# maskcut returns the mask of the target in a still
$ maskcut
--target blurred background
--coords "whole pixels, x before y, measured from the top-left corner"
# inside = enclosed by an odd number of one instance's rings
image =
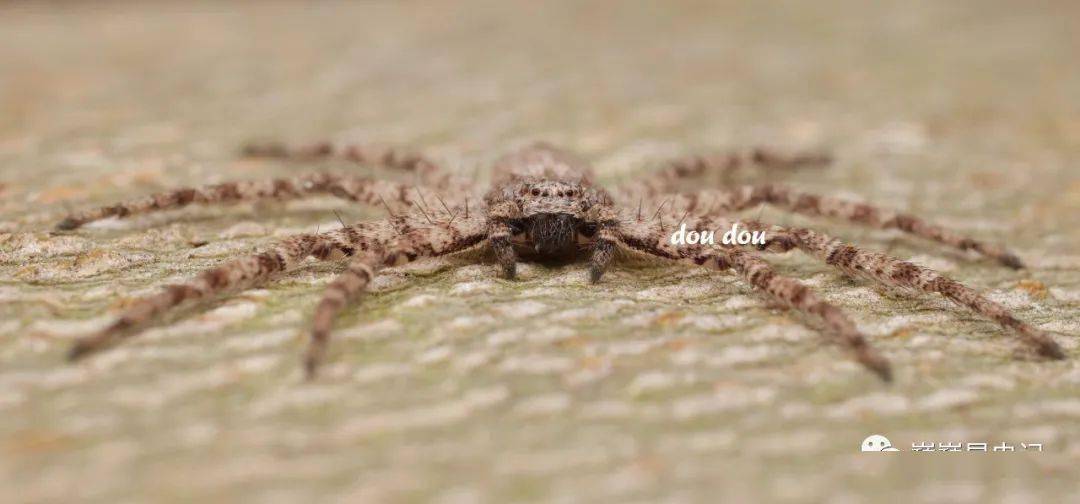
[[[1080,300],[1080,80],[1080,2],[949,1],[945,2],[93,2],[2,2],[0,11],[0,499],[6,502],[276,501],[421,502],[715,501],[854,502],[895,497],[920,502],[1063,502],[1080,499],[1076,468],[1080,460],[1080,368],[1076,363]],[[489,267],[451,258],[387,272],[366,301],[341,319],[325,378],[302,385],[297,362],[308,314],[336,267],[317,264],[185,318],[77,367],[60,363],[66,346],[135,296],[293,232],[336,226],[335,209],[349,220],[380,217],[382,211],[317,200],[264,208],[198,209],[56,235],[47,232],[64,213],[174,186],[295,173],[308,166],[237,160],[237,147],[248,139],[375,140],[414,145],[460,169],[471,169],[522,143],[547,139],[591,158],[604,183],[632,179],[671,155],[756,146],[830,149],[838,160],[829,170],[795,174],[786,184],[911,210],[957,230],[1013,247],[1031,267],[1017,273],[889,233],[813,221],[836,235],[931,266],[982,290],[1056,337],[1074,358],[1057,364],[1014,359],[1012,341],[997,326],[932,298],[895,298],[791,254],[776,261],[846,309],[895,365],[898,383],[883,387],[793,316],[769,306],[729,275],[666,266],[619,268],[599,288],[584,286],[581,268],[524,266],[520,283],[500,282]],[[860,454],[859,442],[870,434],[885,434],[899,448],[918,442],[1044,443],[1043,453]],[[775,222],[808,222],[766,212]]]

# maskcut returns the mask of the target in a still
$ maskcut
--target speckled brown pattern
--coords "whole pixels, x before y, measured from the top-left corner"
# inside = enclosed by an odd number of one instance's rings
[[[1080,149],[1079,2],[1058,0],[732,2],[724,1],[199,2],[112,0],[105,2],[1,2],[0,20],[0,502],[311,502],[386,503],[715,502],[956,504],[1080,501],[1080,251]],[[959,280],[1056,340],[1070,359],[1032,359],[1008,330],[938,295],[900,296],[798,251],[761,254],[781,276],[796,279],[843,313],[891,363],[895,380],[885,385],[832,343],[820,320],[783,307],[735,273],[618,252],[599,284],[590,286],[584,264],[517,263],[515,282],[467,252],[379,270],[357,304],[339,313],[319,380],[307,382],[297,360],[304,353],[320,297],[349,262],[308,260],[263,285],[181,313],[96,357],[65,365],[72,338],[97,332],[138,299],[297,234],[318,234],[390,215],[382,203],[356,204],[329,196],[187,208],[95,222],[74,232],[54,233],[52,227],[68,214],[178,187],[297,176],[314,170],[418,184],[412,171],[375,169],[336,156],[316,161],[237,158],[237,147],[253,139],[406,144],[474,187],[488,188],[494,157],[542,138],[591,160],[598,183],[609,189],[648,178],[671,158],[746,152],[747,145],[834,155],[829,168],[763,170],[745,163],[731,176],[738,184],[767,184],[909,212],[982,242],[1007,245],[1027,266],[1019,271],[902,232],[784,211],[768,205],[746,209],[737,217],[821,232]],[[912,443],[1011,442],[1014,453],[911,453]],[[902,454],[859,453],[859,444],[870,434],[886,435]],[[650,219],[660,203],[632,197],[619,206]],[[431,209],[453,204],[451,191],[423,192]],[[677,191],[719,188],[679,179]],[[419,214],[388,199],[394,215]],[[1043,443],[1043,452],[1024,452],[1023,443]],[[683,214],[663,216],[669,230]]]
[[[328,173],[314,173],[295,177],[252,181],[237,181],[198,187],[177,189],[72,214],[56,225],[58,230],[72,230],[91,222],[111,217],[126,218],[135,215],[178,209],[192,204],[209,205],[223,205],[264,200],[283,200],[327,194],[351,201],[372,205],[388,202],[403,204],[408,207],[419,206],[423,203],[423,190],[435,195],[435,188],[423,187],[353,175]]]
[[[494,184],[473,216],[454,222],[464,207],[451,209],[440,195],[444,216],[429,208],[420,188],[414,190],[416,202],[409,198],[405,186],[396,187],[397,200],[416,207],[420,215],[391,215],[387,222],[345,226],[331,236],[300,235],[286,240],[268,252],[226,264],[203,273],[196,281],[167,287],[164,292],[138,301],[102,332],[76,343],[70,354],[73,360],[112,345],[123,335],[187,301],[211,298],[227,290],[257,286],[309,255],[326,260],[356,255],[344,273],[329,285],[315,313],[309,348],[303,361],[307,376],[313,377],[325,353],[333,318],[368,285],[377,269],[464,250],[486,238],[505,278],[514,279],[519,252],[534,260],[571,259],[584,251],[589,255],[589,282],[598,283],[620,244],[666,259],[686,259],[721,270],[734,269],[751,285],[793,309],[820,318],[830,336],[851,351],[859,362],[887,382],[893,378],[888,361],[874,350],[845,314],[794,279],[781,276],[763,260],[731,247],[677,246],[668,242],[674,228],[685,225],[692,230],[723,230],[731,224],[726,215],[766,202],[797,213],[840,217],[859,224],[893,227],[966,250],[973,248],[1016,268],[1020,266],[1014,255],[947,231],[913,216],[828,197],[797,193],[767,185],[742,187],[733,190],[665,194],[659,191],[678,179],[700,179],[716,170],[727,171],[733,164],[694,163],[695,170],[680,170],[687,162],[673,161],[652,182],[616,191],[625,198],[638,193],[660,203],[648,222],[639,208],[631,219],[628,208],[622,217],[608,192],[594,185],[592,171],[584,159],[549,144],[537,143],[507,154],[494,163]],[[833,266],[854,274],[863,274],[888,285],[941,294],[1015,332],[1042,357],[1064,359],[1065,353],[1050,336],[1017,319],[1010,311],[969,288],[934,271],[878,253],[867,252],[807,229],[786,230],[753,222],[741,224],[775,233],[770,243],[784,251],[797,246]],[[181,189],[148,198],[163,204],[123,203],[105,209],[119,209],[117,216],[182,206],[197,198],[207,204],[326,192],[369,204],[383,200],[373,180],[320,175],[265,183],[225,183],[209,188]],[[351,160],[362,162],[369,157],[384,167],[426,168],[426,177],[436,176],[438,168],[419,155],[362,156],[354,146]],[[751,158],[763,166],[799,166],[823,163],[828,159],[817,155],[781,155],[757,150]],[[245,154],[273,154],[300,160],[334,153],[329,144],[292,151],[276,148],[244,149]],[[103,210],[69,217],[59,225],[63,229],[109,214]],[[674,221],[672,229],[664,226],[665,215]]]

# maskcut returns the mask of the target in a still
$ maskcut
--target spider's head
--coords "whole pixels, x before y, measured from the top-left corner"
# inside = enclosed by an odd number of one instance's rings
[[[570,249],[576,242],[575,237],[580,233],[588,236],[595,232],[595,227],[586,218],[586,213],[596,202],[596,191],[577,182],[544,180],[521,184],[517,189],[516,198],[521,211],[521,217],[516,223],[517,231],[525,234],[525,239],[531,243],[537,253],[544,254],[552,254]]]

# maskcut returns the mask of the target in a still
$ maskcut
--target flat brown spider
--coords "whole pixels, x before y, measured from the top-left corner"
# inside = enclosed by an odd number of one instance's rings
[[[779,275],[759,253],[796,249],[846,273],[910,291],[935,292],[1007,328],[1036,353],[1046,358],[1064,359],[1064,352],[1049,335],[1014,317],[1009,310],[964,285],[930,269],[877,252],[866,251],[811,229],[770,225],[754,220],[732,220],[733,213],[763,204],[805,215],[834,217],[865,226],[896,229],[963,250],[972,250],[1012,268],[1023,267],[1019,259],[1008,251],[951,232],[911,215],[882,209],[871,205],[794,191],[773,185],[744,185],[686,193],[675,192],[675,182],[715,172],[730,174],[741,165],[772,169],[826,164],[829,157],[817,155],[786,156],[759,149],[743,154],[692,156],[670,160],[657,174],[622,186],[610,193],[594,184],[588,164],[550,145],[536,144],[509,154],[496,161],[492,188],[479,200],[470,183],[449,175],[427,157],[396,148],[322,143],[294,148],[276,144],[247,147],[245,155],[297,160],[339,157],[365,164],[415,173],[421,183],[416,186],[349,174],[313,173],[290,178],[241,182],[179,189],[71,215],[57,226],[67,231],[92,221],[177,208],[193,204],[215,204],[327,194],[370,205],[385,205],[390,215],[384,220],[358,223],[323,233],[293,235],[260,253],[226,262],[182,284],[168,285],[159,293],[137,300],[104,329],[75,343],[69,357],[74,360],[111,346],[184,303],[209,299],[221,293],[261,285],[310,256],[323,260],[348,260],[346,270],[329,284],[314,313],[304,365],[308,377],[313,376],[324,355],[335,316],[364,290],[378,270],[424,258],[456,253],[480,244],[491,249],[504,277],[513,279],[517,259],[589,258],[589,281],[597,283],[617,250],[624,249],[721,270],[734,270],[750,285],[791,308],[819,319],[828,338],[850,351],[856,360],[887,382],[892,377],[889,362],[874,350],[845,313],[793,278]],[[743,228],[768,231],[768,242],[753,249],[720,245],[672,245],[669,240],[673,228],[683,224],[694,230],[728,229],[736,222]],[[407,208],[395,213],[390,204]]]

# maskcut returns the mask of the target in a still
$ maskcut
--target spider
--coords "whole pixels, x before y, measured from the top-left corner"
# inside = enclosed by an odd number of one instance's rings
[[[1007,250],[960,235],[909,214],[882,209],[872,205],[792,190],[774,184],[732,185],[689,192],[676,192],[676,184],[719,173],[728,181],[736,170],[749,169],[768,173],[830,163],[829,155],[809,153],[785,154],[763,149],[669,159],[658,172],[608,191],[596,184],[588,164],[569,152],[541,142],[509,153],[495,161],[491,188],[481,198],[471,182],[449,173],[428,157],[405,148],[371,144],[338,144],[323,142],[308,145],[256,144],[244,148],[245,156],[300,161],[335,158],[416,175],[419,184],[412,185],[358,175],[321,172],[268,180],[242,181],[178,189],[70,215],[56,226],[69,231],[96,220],[174,209],[193,204],[207,205],[330,194],[356,203],[384,206],[389,214],[385,219],[361,222],[330,231],[291,235],[257,254],[230,260],[193,278],[137,300],[100,331],[76,341],[68,356],[73,361],[117,344],[182,305],[261,285],[310,257],[328,261],[348,261],[344,271],[329,283],[311,318],[309,343],[302,359],[306,377],[313,378],[325,355],[334,318],[363,292],[380,269],[485,246],[505,279],[514,279],[517,260],[587,260],[589,282],[598,283],[617,251],[628,251],[735,273],[753,288],[782,305],[815,319],[826,339],[846,349],[856,361],[886,382],[892,379],[891,366],[842,310],[826,301],[799,280],[779,274],[762,256],[767,253],[796,250],[841,271],[910,293],[937,293],[1010,330],[1028,349],[1045,358],[1062,359],[1065,353],[1049,335],[1016,318],[1009,310],[972,289],[933,270],[881,253],[865,250],[809,228],[772,225],[753,219],[736,219],[734,213],[765,204],[792,213],[835,218],[874,228],[894,229],[965,251],[972,251],[1014,269],[1023,267],[1018,257]],[[694,230],[729,229],[734,223],[746,229],[767,231],[767,242],[750,247],[734,245],[671,245],[670,232],[683,225]]]

